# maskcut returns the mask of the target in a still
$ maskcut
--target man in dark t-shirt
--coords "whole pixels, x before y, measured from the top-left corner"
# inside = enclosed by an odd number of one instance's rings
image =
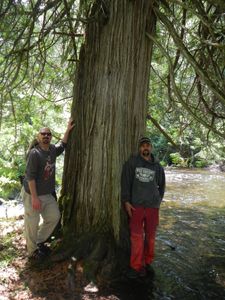
[[[50,143],[52,136],[50,129],[46,127],[40,129],[37,137],[38,143],[35,147],[31,149],[28,155],[25,177],[23,182],[22,197],[24,202],[25,216],[25,235],[28,254],[29,257],[37,260],[44,258],[50,251],[44,243],[52,233],[60,218],[60,214],[57,202],[53,196],[55,189],[55,167],[56,157],[60,155],[63,152],[67,142],[70,130],[74,127],[72,119],[69,120],[66,131],[62,140],[57,146]],[[44,219],[42,224],[39,228],[40,216]]]

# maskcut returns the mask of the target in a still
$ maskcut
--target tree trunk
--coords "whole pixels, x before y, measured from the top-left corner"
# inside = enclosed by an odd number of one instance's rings
[[[82,240],[81,244],[76,244],[78,256],[88,256],[99,261],[112,255],[112,242],[119,245],[121,241],[121,226],[121,216],[120,191],[120,179],[123,162],[127,159],[131,152],[136,152],[138,139],[145,131],[147,100],[152,49],[152,43],[146,36],[146,31],[153,34],[155,30],[155,17],[152,9],[153,1],[145,0],[116,0],[112,1],[98,1],[93,5],[91,14],[96,17],[95,21],[88,23],[86,29],[85,40],[81,48],[74,87],[74,99],[72,109],[72,115],[76,124],[71,136],[66,152],[61,201],[63,208],[63,224],[66,234],[74,236],[75,241]]]

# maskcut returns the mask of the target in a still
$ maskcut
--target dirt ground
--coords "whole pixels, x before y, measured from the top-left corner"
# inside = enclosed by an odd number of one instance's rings
[[[74,263],[71,259],[66,261],[54,263],[47,263],[41,266],[32,264],[29,262],[26,255],[25,242],[23,235],[23,219],[21,216],[16,218],[6,219],[1,219],[0,228],[0,300],[29,300],[62,300],[66,299],[85,300],[93,299],[106,300],[119,300],[119,298],[108,291],[99,289],[92,283],[84,279],[83,273],[82,262]]]

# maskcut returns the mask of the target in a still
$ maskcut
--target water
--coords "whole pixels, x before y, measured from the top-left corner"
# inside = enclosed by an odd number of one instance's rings
[[[0,218],[9,218],[18,217],[24,214],[24,207],[19,193],[17,197],[15,200],[10,200],[6,201],[2,199],[0,199],[0,200],[2,203],[0,206]]]
[[[166,172],[167,186],[165,197],[165,201],[174,201],[178,204],[182,204],[182,206],[186,206],[195,204],[202,205],[217,207],[225,207],[225,174],[221,172],[211,172],[203,170],[169,170]]]
[[[157,235],[155,260],[153,264],[155,271],[155,278],[129,287],[129,296],[124,296],[119,299],[138,299],[142,300],[149,299],[177,299],[186,300],[225,299],[225,174],[213,172],[197,170],[166,170],[167,190],[165,194],[165,199],[161,206],[160,213],[160,224]]]

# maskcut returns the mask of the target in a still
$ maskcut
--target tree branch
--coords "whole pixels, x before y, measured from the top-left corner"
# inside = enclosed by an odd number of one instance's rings
[[[149,112],[147,115],[147,119],[151,121],[154,125],[164,136],[176,149],[179,149],[179,147],[173,140],[165,131],[162,127],[156,120],[156,119],[153,118]]]
[[[156,8],[154,8],[154,10],[156,14],[161,21],[166,27],[172,36],[175,43],[189,63],[192,65],[196,72],[213,92],[220,100],[223,105],[225,105],[225,95],[223,91],[218,88],[218,85],[213,82],[209,77],[206,71],[201,68],[201,67],[195,59],[188,50],[181,39],[180,38],[177,33],[169,19]]]
[[[222,133],[217,130],[216,129],[211,127],[208,123],[201,118],[195,113],[193,111],[189,105],[187,105],[177,87],[174,76],[173,68],[173,64],[168,54],[165,50],[163,46],[160,44],[156,38],[148,33],[146,33],[147,37],[151,39],[155,43],[165,56],[167,59],[169,64],[170,70],[170,75],[171,81],[173,88],[173,90],[179,101],[188,112],[200,123],[205,127],[211,130],[215,133],[221,137],[225,138],[225,134],[223,131]]]

